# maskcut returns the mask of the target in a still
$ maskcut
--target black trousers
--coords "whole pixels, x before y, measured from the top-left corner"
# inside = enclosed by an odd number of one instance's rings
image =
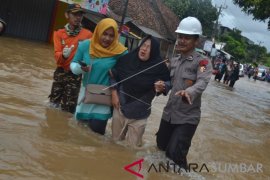
[[[94,119],[91,119],[87,120],[79,120],[79,123],[86,124],[90,129],[96,133],[103,135],[105,134],[106,127],[108,120],[100,120]]]
[[[236,81],[235,80],[231,80],[229,84],[230,87],[233,87]]]
[[[157,146],[160,150],[165,151],[167,157],[171,159],[182,168],[187,169],[188,166],[186,158],[190,147],[192,138],[196,130],[197,126],[198,125],[186,124],[172,124],[162,119],[160,125],[156,138]]]
[[[217,80],[221,81],[222,77],[223,77],[224,73],[220,73],[220,71],[217,75],[216,73],[215,80]]]

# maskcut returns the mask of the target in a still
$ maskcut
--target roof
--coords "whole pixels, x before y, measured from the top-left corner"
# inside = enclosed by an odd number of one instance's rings
[[[143,26],[147,28],[152,29],[158,33],[162,38],[175,40],[176,38],[175,30],[177,27],[179,22],[179,18],[160,0],[129,0],[127,12],[127,16],[128,16],[133,19],[133,22],[141,26]],[[124,1],[120,0],[110,0],[109,2],[109,6],[112,11],[116,14],[118,15],[122,15],[124,5]]]
[[[151,29],[143,26],[136,26],[139,27],[145,34],[150,35],[151,35],[157,38],[166,40],[167,39],[154,30]]]
[[[119,15],[115,13],[109,8],[107,10],[107,16],[112,18],[118,22],[119,24],[122,20],[122,16]],[[125,25],[128,21],[129,22],[133,20],[133,19],[129,17],[125,17],[124,22]]]
[[[230,54],[222,50],[218,50],[218,49],[216,50],[224,54],[227,59],[230,59],[235,57]]]
[[[93,22],[96,24],[101,20],[104,18],[108,17],[107,16],[93,11],[87,10],[85,8],[85,12],[84,17]]]

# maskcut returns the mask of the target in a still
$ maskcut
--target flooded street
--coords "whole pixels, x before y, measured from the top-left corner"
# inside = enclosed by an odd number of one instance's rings
[[[0,131],[0,179],[67,179],[98,180],[117,179],[121,180],[132,179],[142,179],[124,170],[124,166],[143,158],[144,160],[141,172],[145,179],[161,180],[166,179],[270,179],[270,83],[259,81],[255,82],[244,77],[237,81],[234,89],[230,89],[222,84],[212,80],[203,95],[202,114],[201,121],[193,139],[191,148],[188,157],[189,162],[199,165],[198,171],[203,167],[201,172],[195,172],[182,176],[173,172],[149,170],[150,164],[166,163],[163,153],[157,150],[155,140],[155,134],[159,125],[161,114],[166,101],[166,97],[158,97],[154,104],[153,111],[149,119],[144,137],[144,145],[141,149],[133,150],[126,147],[124,143],[116,144],[111,141],[111,122],[109,122],[105,138],[95,134],[84,127],[79,126],[73,118],[71,114],[62,112],[56,109],[52,109],[47,106],[55,64],[52,45],[4,37],[0,37],[0,44]],[[235,169],[226,168],[232,164],[242,168]],[[250,166],[259,169],[258,173],[253,171]],[[218,165],[219,169],[214,169],[214,165]],[[205,167],[209,169],[208,173]]]

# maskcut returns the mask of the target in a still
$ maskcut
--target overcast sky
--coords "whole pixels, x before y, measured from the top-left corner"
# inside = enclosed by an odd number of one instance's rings
[[[219,19],[219,23],[230,28],[236,28],[241,30],[242,31],[242,35],[248,38],[254,42],[255,44],[259,44],[259,42],[263,42],[259,45],[266,47],[269,53],[270,51],[270,31],[267,30],[267,20],[266,22],[262,22],[253,20],[253,16],[251,15],[247,15],[246,13],[242,12],[239,6],[233,4],[232,0],[212,0],[213,4],[218,6],[219,7],[220,5],[227,6],[227,8],[222,10],[222,13]]]

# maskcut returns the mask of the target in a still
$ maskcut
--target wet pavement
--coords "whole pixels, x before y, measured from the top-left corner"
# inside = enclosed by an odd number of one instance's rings
[[[110,122],[105,137],[99,136],[91,132],[86,128],[78,125],[71,114],[62,112],[56,109],[52,109],[47,106],[48,101],[47,97],[50,91],[53,73],[55,66],[52,46],[44,43],[33,42],[5,37],[0,37],[0,44],[0,129],[0,179],[98,179],[142,179],[124,170],[124,166],[140,159],[144,159],[140,173],[147,179],[257,179],[270,179],[270,160],[269,156],[270,140],[270,83],[250,80],[245,77],[236,82],[235,88],[231,89],[222,84],[212,80],[203,95],[202,112],[201,122],[194,136],[188,158],[193,167],[198,166],[195,170],[200,172],[193,172],[182,175],[176,174],[171,166],[168,172],[161,168],[159,173],[158,163],[167,163],[163,153],[157,150],[155,142],[155,134],[158,128],[163,107],[166,103],[167,97],[158,97],[153,106],[153,111],[149,119],[144,137],[144,144],[142,148],[134,150],[130,149],[123,143],[114,144],[111,138]]]

